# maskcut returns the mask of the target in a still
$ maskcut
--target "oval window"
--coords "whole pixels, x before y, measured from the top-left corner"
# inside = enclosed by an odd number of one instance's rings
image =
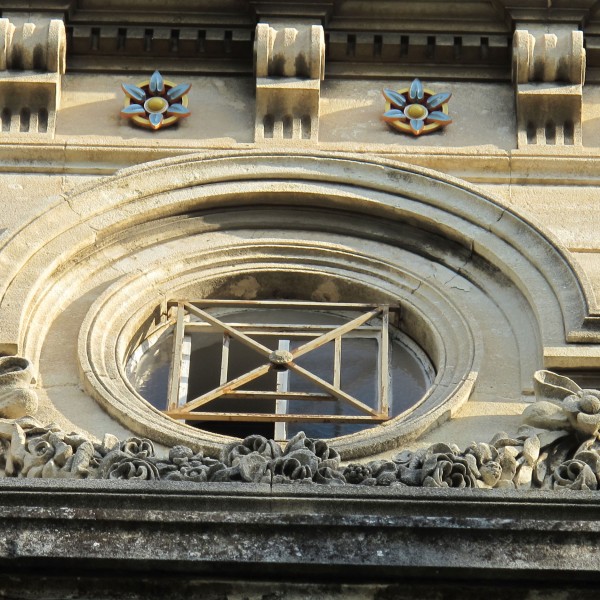
[[[396,327],[398,308],[385,305],[341,304],[277,301],[215,301],[171,303],[171,318],[133,352],[128,360],[126,373],[135,390],[152,405],[174,418],[208,431],[238,437],[255,434],[284,441],[303,429],[310,437],[329,438],[354,433],[408,411],[423,397],[436,375],[423,349]]]

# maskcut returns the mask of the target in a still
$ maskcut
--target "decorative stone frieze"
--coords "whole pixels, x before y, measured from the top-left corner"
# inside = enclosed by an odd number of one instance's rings
[[[519,149],[529,144],[546,145],[571,145],[580,146],[582,142],[581,125],[582,91],[585,75],[586,54],[583,45],[583,33],[567,25],[553,26],[549,32],[547,27],[530,24],[527,29],[516,29],[513,39],[513,80],[515,85]]]
[[[283,448],[275,441],[256,435],[223,446],[218,458],[208,457],[185,446],[172,447],[167,457],[157,457],[151,440],[132,438],[122,441],[111,435],[106,435],[100,444],[79,433],[66,433],[54,424],[43,427],[30,417],[0,421],[0,466],[5,477],[95,479],[163,480],[169,481],[344,485],[452,488],[557,489],[597,490],[600,486],[600,391],[583,390],[571,380],[548,371],[537,371],[534,376],[537,402],[524,410],[525,425],[513,436],[501,431],[488,443],[471,443],[464,451],[454,444],[438,443],[417,451],[402,451],[391,460],[373,460],[367,463],[341,466],[340,454],[325,441],[307,438],[302,432],[293,437]]]
[[[256,72],[256,107],[255,140],[317,140],[319,123],[320,82],[324,77],[325,50],[324,31],[321,25],[303,21],[282,21],[270,24],[262,23],[257,24],[255,42]]]
[[[54,135],[56,115],[60,102],[61,78],[65,71],[66,47],[65,27],[62,20],[40,16],[32,17],[22,17],[18,14],[6,15],[0,21],[0,111],[1,129],[3,133],[21,133]]]

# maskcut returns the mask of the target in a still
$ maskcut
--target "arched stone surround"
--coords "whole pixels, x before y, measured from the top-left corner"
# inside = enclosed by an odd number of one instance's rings
[[[1,348],[25,354],[39,364],[42,387],[53,379],[53,356],[62,351],[69,382],[79,381],[78,364],[85,389],[127,428],[166,444],[183,443],[213,451],[224,439],[169,420],[137,398],[122,376],[122,367],[137,331],[166,297],[231,293],[233,283],[252,276],[263,286],[284,273],[297,272],[302,280],[316,282],[304,292],[315,294],[321,282],[332,280],[343,301],[357,294],[400,302],[407,308],[403,328],[425,348],[439,371],[433,388],[415,410],[369,432],[337,439],[335,445],[345,457],[365,455],[406,442],[457,411],[473,391],[514,400],[527,388],[546,346],[558,347],[574,340],[598,341],[596,311],[589,308],[586,284],[559,245],[540,230],[470,185],[438,173],[363,156],[320,154],[308,156],[246,151],[188,156],[135,167],[70,193],[8,240],[0,254],[9,275],[3,282]],[[76,410],[66,416],[76,422]]]

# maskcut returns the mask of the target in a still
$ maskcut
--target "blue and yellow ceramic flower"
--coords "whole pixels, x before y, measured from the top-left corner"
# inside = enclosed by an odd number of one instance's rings
[[[396,91],[389,89],[384,89],[382,93],[387,101],[386,108],[383,118],[389,125],[402,132],[417,136],[435,131],[451,123],[453,119],[449,117],[447,104],[451,96],[451,92],[436,93],[424,87],[419,79],[414,79],[409,87]]]
[[[173,125],[181,119],[190,116],[187,96],[192,84],[184,83],[177,85],[164,79],[159,72],[155,71],[149,80],[141,82],[137,86],[125,83],[121,84],[122,89],[127,97],[120,115],[131,119],[136,125],[155,130]]]

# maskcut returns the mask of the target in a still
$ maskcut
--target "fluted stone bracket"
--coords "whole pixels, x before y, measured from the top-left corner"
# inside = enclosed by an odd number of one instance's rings
[[[63,20],[42,16],[23,16],[5,13],[4,18],[0,19],[0,112],[1,130],[3,134],[40,134],[54,136],[56,113],[60,105],[61,77],[65,73],[66,45],[65,27]]]
[[[515,86],[519,148],[534,144],[539,145],[582,146],[582,88],[584,83],[586,54],[583,45],[583,32],[574,30],[572,25],[555,25],[549,32],[547,26],[528,24],[527,29],[516,28],[513,39],[513,81]]]
[[[258,23],[255,37],[256,105],[255,140],[291,141],[304,140],[316,141],[318,137],[320,94],[320,82],[324,77],[325,51],[324,31],[322,25],[302,20]]]

